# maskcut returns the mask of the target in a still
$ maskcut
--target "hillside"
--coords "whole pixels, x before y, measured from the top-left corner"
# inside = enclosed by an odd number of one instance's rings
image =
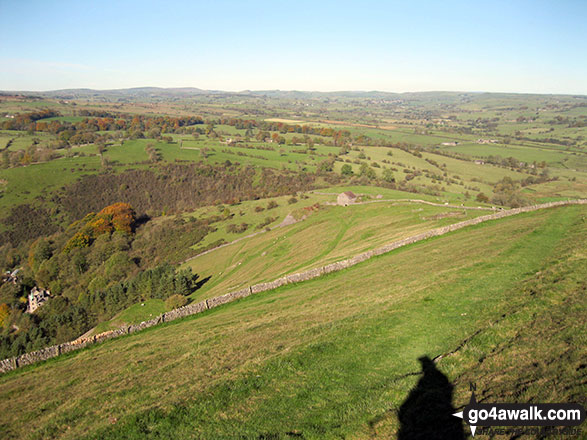
[[[481,401],[584,401],[585,323],[585,257],[587,232],[584,207],[574,206],[546,210],[493,221],[409,246],[334,274],[252,296],[190,318],[171,323],[0,376],[1,433],[4,438],[122,438],[190,437],[195,438],[386,438],[399,431],[398,411],[419,379],[419,358],[427,355],[454,386],[453,406],[457,408],[469,400],[469,381],[477,382]]]
[[[179,266],[198,274],[203,284],[188,297],[193,303],[257,283],[272,281],[282,276],[340,261],[396,240],[408,237],[437,227],[444,226],[493,212],[492,208],[438,204],[427,200],[409,202],[410,194],[383,188],[382,187],[334,187],[303,194],[296,203],[290,203],[289,196],[243,202],[236,206],[223,207],[221,220],[214,223],[215,229],[193,246],[195,255]],[[125,324],[137,324],[157,316],[153,309],[164,312],[161,301],[148,299],[140,305],[136,304],[119,316],[98,325],[91,334],[121,327]],[[337,194],[347,189],[359,194],[359,202],[346,207],[335,206]],[[210,208],[205,207],[184,216],[188,219],[204,218],[210,214]],[[228,232],[233,225],[248,225],[245,231]],[[154,219],[153,224],[167,225],[164,219]],[[153,240],[147,229],[142,235],[148,240]],[[176,245],[188,245],[187,237]],[[423,199],[435,199],[423,195]]]
[[[375,248],[384,244],[434,228],[486,214],[484,210],[467,210],[454,207],[434,206],[418,203],[401,202],[401,195],[394,194],[398,201],[373,198],[359,204],[344,207],[328,205],[324,203],[336,203],[334,194],[329,197],[322,195],[322,205],[296,211],[300,221],[294,225],[273,230],[191,259],[183,265],[190,268],[210,280],[192,296],[197,299],[238,289],[253,283],[270,281],[284,275],[329,264]]]

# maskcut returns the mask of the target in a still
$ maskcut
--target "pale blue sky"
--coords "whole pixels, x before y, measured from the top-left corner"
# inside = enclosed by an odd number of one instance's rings
[[[237,91],[246,89],[319,90],[379,90],[396,92],[436,90],[486,91],[587,94],[587,1],[515,1],[326,1],[156,1],[142,0],[60,1],[0,0],[0,90],[46,90],[83,87],[102,89],[147,86],[172,87],[194,87]]]

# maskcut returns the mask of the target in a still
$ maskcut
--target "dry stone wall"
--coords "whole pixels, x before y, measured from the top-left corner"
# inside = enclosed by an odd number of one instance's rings
[[[165,313],[155,318],[136,325],[132,325],[86,338],[81,338],[71,342],[49,347],[8,359],[0,360],[0,373],[8,372],[22,366],[28,365],[49,359],[71,351],[78,350],[92,344],[101,342],[124,335],[137,332],[164,322],[168,322],[205,311],[250,295],[256,293],[274,289],[284,285],[310,280],[326,274],[342,270],[360,263],[376,256],[381,255],[410,244],[484,222],[522,213],[560,206],[578,204],[587,204],[586,198],[581,200],[559,201],[501,211],[452,224],[393,242],[376,249],[362,253],[348,259],[298,273],[291,274],[270,282],[261,283],[232,292],[197,303],[184,306]]]

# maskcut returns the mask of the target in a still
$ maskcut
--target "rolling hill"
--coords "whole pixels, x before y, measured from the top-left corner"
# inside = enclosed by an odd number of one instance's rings
[[[523,214],[465,229],[403,248],[337,273],[252,296],[193,317],[160,326],[0,376],[1,430],[3,438],[174,438],[386,438],[408,427],[397,418],[421,375],[418,359],[426,355],[454,387],[452,406],[457,409],[468,401],[470,380],[477,383],[481,401],[570,401],[584,398],[585,321],[581,318],[585,311],[585,207],[575,206]]]

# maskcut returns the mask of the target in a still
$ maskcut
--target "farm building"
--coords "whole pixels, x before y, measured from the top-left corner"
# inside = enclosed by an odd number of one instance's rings
[[[28,304],[26,312],[28,313],[32,313],[41,306],[48,300],[50,296],[50,292],[48,290],[39,288],[35,286],[30,292],[28,298]]]
[[[356,202],[357,198],[357,195],[350,191],[346,191],[338,195],[337,200],[337,204],[341,206],[347,206]]]
[[[494,139],[483,139],[481,138],[476,141],[479,144],[483,144],[498,143],[498,140]]]
[[[19,280],[18,275],[18,271],[19,273],[20,269],[17,269],[13,271],[6,271],[5,273],[2,277],[2,281],[8,283],[17,284]]]

